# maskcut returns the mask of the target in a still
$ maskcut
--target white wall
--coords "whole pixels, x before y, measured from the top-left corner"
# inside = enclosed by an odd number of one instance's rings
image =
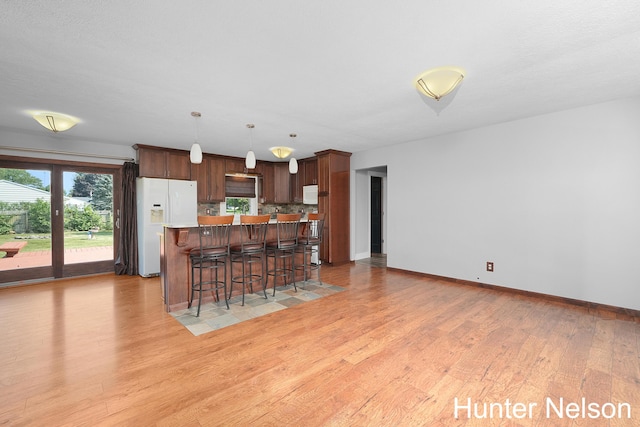
[[[387,266],[635,309],[640,308],[640,98],[630,98],[433,138],[427,140],[357,153],[351,159],[352,171],[387,164]],[[352,178],[352,212],[358,212],[359,197]],[[495,273],[485,272],[485,261],[495,262]],[[352,241],[352,256],[358,243]],[[358,219],[352,214],[352,224]]]

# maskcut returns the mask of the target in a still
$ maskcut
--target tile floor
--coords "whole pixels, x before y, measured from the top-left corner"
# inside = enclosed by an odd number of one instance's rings
[[[356,261],[356,263],[361,264],[365,264],[369,265],[373,267],[379,267],[386,268],[386,262],[387,256],[386,254],[372,253],[370,258],[366,258],[362,259]]]
[[[200,316],[196,318],[197,308],[196,304],[191,308],[168,313],[190,331],[193,335],[197,336],[223,328],[240,322],[258,317],[339,292],[345,290],[341,287],[312,280],[297,283],[298,290],[296,293],[293,286],[277,287],[275,298],[272,289],[267,289],[268,300],[264,298],[264,293],[245,294],[245,306],[241,306],[242,296],[233,297],[229,302],[231,308],[227,311],[224,301],[207,303],[201,306]]]

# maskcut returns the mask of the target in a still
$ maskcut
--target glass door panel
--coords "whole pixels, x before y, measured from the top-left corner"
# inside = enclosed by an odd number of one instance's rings
[[[64,265],[104,261],[113,261],[114,256],[113,183],[113,173],[94,173],[65,170],[63,174],[64,196],[63,200],[64,224]]]
[[[11,167],[0,167],[0,282],[18,281],[51,276],[52,254],[51,199],[51,170],[28,169],[26,165],[16,164]],[[25,273],[25,269],[31,269],[29,273]]]

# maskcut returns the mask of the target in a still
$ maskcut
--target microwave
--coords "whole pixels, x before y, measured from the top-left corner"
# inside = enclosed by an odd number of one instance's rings
[[[318,203],[318,185],[305,185],[307,186],[303,186],[303,204],[317,205]]]

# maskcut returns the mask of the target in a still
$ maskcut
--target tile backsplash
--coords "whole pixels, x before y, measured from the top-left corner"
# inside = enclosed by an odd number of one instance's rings
[[[306,205],[301,203],[299,204],[259,204],[259,212],[264,214],[269,213],[297,213],[302,212],[306,213],[311,212],[317,212],[317,205]]]
[[[258,214],[289,213],[295,213],[302,212],[306,213],[313,212],[317,212],[317,205],[295,204],[258,204]],[[200,203],[198,206],[198,215],[214,215],[212,216],[220,215],[220,203]]]

